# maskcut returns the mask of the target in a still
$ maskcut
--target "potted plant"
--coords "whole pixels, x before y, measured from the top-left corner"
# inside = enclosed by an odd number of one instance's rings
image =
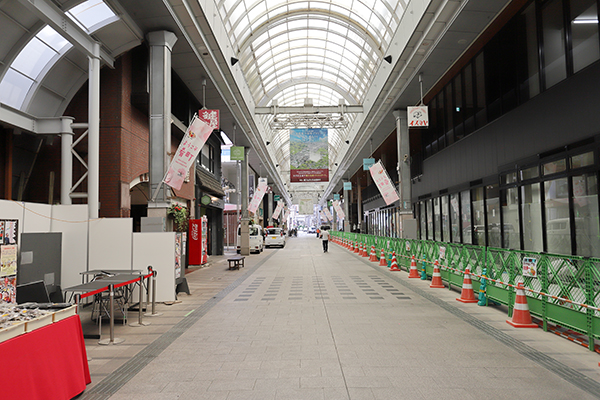
[[[167,214],[172,216],[175,224],[175,228],[177,232],[186,232],[188,228],[189,213],[187,207],[174,203],[168,208]]]

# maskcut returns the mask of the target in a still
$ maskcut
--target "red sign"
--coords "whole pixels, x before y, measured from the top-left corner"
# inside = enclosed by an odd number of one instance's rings
[[[198,118],[206,123],[214,129],[212,130],[218,130],[219,128],[220,123],[219,114],[219,110],[212,110],[202,109],[198,111]]]
[[[202,250],[201,219],[189,219],[189,265],[202,265]]]
[[[291,169],[290,174],[290,182],[325,182],[329,180],[328,169]]]

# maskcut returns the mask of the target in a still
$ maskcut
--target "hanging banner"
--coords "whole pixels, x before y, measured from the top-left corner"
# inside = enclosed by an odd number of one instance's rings
[[[202,109],[198,111],[198,118],[205,122],[206,123],[214,129],[212,130],[218,130],[220,125],[219,112],[219,110],[212,110]]]
[[[209,137],[213,130],[213,128],[198,118],[194,117],[187,130],[168,169],[164,182],[171,187],[179,191],[190,168],[193,164],[199,152]]]
[[[334,194],[334,201],[339,200],[340,200],[340,194],[336,194],[338,193]]]
[[[230,160],[233,161],[243,161],[244,159],[244,147],[242,146],[231,146],[230,149]]]
[[[352,189],[352,183],[350,182],[343,182],[343,190],[346,191],[351,191]]]
[[[267,184],[266,179],[262,181],[259,178],[259,183],[254,192],[253,198],[248,206],[248,211],[254,213],[255,213],[259,206],[266,192],[267,188]]]
[[[364,158],[363,161],[363,170],[365,171],[369,170],[370,167],[375,164],[375,159],[373,158]]]
[[[271,219],[277,219],[279,215],[282,210],[283,206],[283,202],[282,201],[278,201],[277,207],[275,209],[271,217]]]
[[[341,207],[338,200],[334,200],[333,205],[336,211],[338,218],[339,219],[343,219],[345,218],[345,214]]]
[[[323,221],[327,221],[327,219],[323,211],[321,211],[323,210],[319,211],[319,215],[321,220]]]
[[[428,106],[417,106],[415,107],[407,107],[408,123],[408,127],[429,127],[428,110]]]
[[[285,212],[285,214],[282,222],[285,223],[287,223],[289,216],[290,212],[288,208]]]
[[[324,212],[326,216],[329,221],[333,222],[333,217],[329,209],[325,207]]]
[[[370,168],[370,172],[374,182],[379,190],[387,206],[388,205],[398,200],[399,200],[399,196],[394,186],[391,181],[387,172],[380,161],[379,161]]]
[[[328,129],[321,129],[306,128],[302,129],[290,129],[290,178],[291,182],[325,182],[329,181],[328,135]]]
[[[313,214],[314,210],[314,203],[313,199],[308,198],[310,199],[301,199],[299,205],[299,213],[301,214],[308,215]]]

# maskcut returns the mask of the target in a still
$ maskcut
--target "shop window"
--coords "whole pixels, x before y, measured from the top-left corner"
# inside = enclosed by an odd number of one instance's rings
[[[497,248],[501,247],[501,231],[502,231],[500,215],[499,192],[498,185],[490,185],[486,187],[486,202],[487,224],[487,228],[488,246]]]
[[[598,195],[597,178],[595,174],[585,174],[573,177],[573,201],[576,235],[575,235],[577,255],[591,257],[600,257],[600,237],[599,226],[598,203]]]
[[[525,39],[519,49],[519,59],[517,63],[519,70],[519,101],[521,104],[540,93],[539,66],[537,31],[536,15],[535,10],[535,3],[531,3],[518,17],[521,37]]]
[[[450,220],[449,209],[448,196],[441,196],[441,204],[442,210],[441,214],[442,220],[442,240],[446,242],[450,242]]]
[[[453,194],[449,196],[450,201],[449,208],[450,214],[451,232],[450,241],[453,243],[460,243],[461,238],[460,237],[460,222],[459,201],[458,194]]]
[[[501,177],[501,183],[504,184],[509,184],[516,183],[517,181],[517,173],[515,172],[510,172],[512,173],[502,174]]]
[[[597,0],[570,0],[571,32],[573,68],[575,73],[586,67],[600,58],[600,46],[598,34],[598,23]]]
[[[546,232],[547,236],[547,252],[559,254],[571,254],[571,233],[569,211],[569,203],[568,178],[562,178],[544,182],[545,198]]]
[[[543,164],[543,174],[544,176],[562,172],[566,171],[567,164],[566,163],[566,159],[563,159]]]
[[[463,117],[464,110],[463,103],[462,76],[459,72],[454,79],[454,105],[453,109],[454,117],[453,115],[455,136],[456,140],[460,139],[464,136]]]
[[[471,210],[470,191],[466,190],[461,193],[461,227],[463,239],[463,244],[473,244],[472,237],[472,227]]]
[[[540,183],[533,183],[535,184],[525,185],[520,188],[522,199],[523,238],[523,250],[534,251],[538,252],[543,250],[543,240],[542,236],[543,232],[542,228],[541,211],[541,204]]]
[[[427,227],[426,210],[425,212],[426,206],[426,202],[421,202],[419,203],[420,215],[420,239],[423,240],[427,239]]]
[[[545,88],[549,88],[566,78],[567,74],[566,66],[565,43],[565,39],[562,0],[550,0],[542,7],[542,27],[543,49],[544,58],[543,61],[545,81]]]
[[[445,115],[447,119],[446,124],[445,146],[451,145],[454,141],[454,117],[453,96],[453,92],[452,81],[445,87]]]
[[[484,64],[484,55],[482,51],[475,59],[475,82],[476,104],[476,128],[480,128],[487,124],[486,101],[485,73]]]
[[[536,167],[532,167],[524,169],[520,171],[521,181],[524,181],[530,179],[534,179],[539,177],[539,171],[538,166],[534,166]]]
[[[473,210],[472,221],[472,244],[480,246],[486,246],[485,237],[485,219],[484,196],[484,188],[482,187],[480,188],[476,188],[471,191],[472,199],[472,206]]]
[[[584,167],[594,165],[594,152],[593,151],[570,157],[570,163],[571,169],[575,169]]]
[[[463,74],[464,76],[463,80],[464,84],[464,102],[463,107],[464,129],[464,134],[467,135],[471,133],[475,130],[475,114],[473,78],[473,69],[470,63],[464,68]]]
[[[502,191],[502,214],[503,222],[502,226],[503,232],[503,248],[516,249],[520,249],[520,230],[518,204],[518,188],[514,187],[512,188],[508,188]]]
[[[433,235],[434,230],[433,225],[433,201],[434,200],[430,199],[426,201],[427,213],[426,211],[427,219],[427,240],[433,240]]]
[[[442,233],[441,224],[440,201],[440,197],[433,199],[433,208],[434,224],[433,229],[434,227],[434,238],[433,240],[437,241],[441,241],[442,239],[441,235]]]

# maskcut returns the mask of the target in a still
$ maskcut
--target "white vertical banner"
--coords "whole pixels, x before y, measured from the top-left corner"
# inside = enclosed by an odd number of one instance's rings
[[[391,181],[387,172],[380,161],[379,161],[369,168],[372,177],[374,182],[379,190],[387,206],[388,205],[400,199],[397,192],[395,187]]]
[[[327,221],[327,219],[323,211],[319,211],[319,215],[321,219],[321,220],[326,221]]]
[[[273,213],[271,217],[271,219],[277,219],[279,215],[282,210],[283,206],[283,202],[279,200],[276,208]]]
[[[324,208],[324,210],[323,210],[326,216],[329,221],[333,222],[333,217],[329,209],[328,208]]]
[[[194,117],[187,130],[168,169],[164,182],[171,187],[177,190],[180,190],[188,172],[199,152],[213,131],[213,128],[205,122],[195,116]]]
[[[338,218],[339,219],[343,219],[345,218],[345,214],[339,203],[339,201],[335,200],[334,199],[333,204],[334,208],[336,211]]]
[[[287,223],[290,213],[290,211],[288,208],[285,212],[285,215],[283,219],[283,223]]]
[[[264,181],[260,181],[259,179],[259,184],[255,190],[253,198],[248,207],[248,211],[253,212],[251,213],[256,213],[261,201],[262,201],[263,197],[266,192],[267,186],[266,180]]]

